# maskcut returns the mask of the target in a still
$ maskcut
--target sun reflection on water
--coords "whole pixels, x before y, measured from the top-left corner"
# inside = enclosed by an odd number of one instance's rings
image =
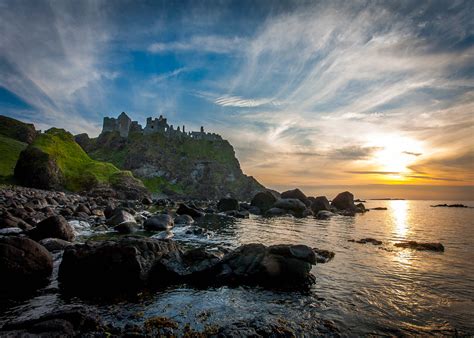
[[[409,202],[405,200],[394,200],[390,201],[391,205],[392,216],[394,220],[395,224],[395,230],[398,237],[405,238],[408,230],[409,226],[407,222],[408,206]]]

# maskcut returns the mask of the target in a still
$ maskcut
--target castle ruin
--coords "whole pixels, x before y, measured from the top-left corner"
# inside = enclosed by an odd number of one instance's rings
[[[137,132],[147,134],[159,133],[171,138],[189,138],[203,140],[218,141],[223,139],[220,135],[213,133],[206,133],[202,125],[199,132],[195,131],[187,132],[185,130],[185,126],[179,126],[175,129],[173,125],[169,125],[166,118],[161,115],[157,118],[148,117],[146,121],[146,125],[144,129],[137,121],[132,121],[124,111],[116,118],[104,117],[102,133],[109,132],[119,132],[120,136],[126,138],[132,132]]]

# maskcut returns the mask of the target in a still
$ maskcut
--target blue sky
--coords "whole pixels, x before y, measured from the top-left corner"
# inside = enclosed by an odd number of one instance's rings
[[[473,142],[474,82],[474,2],[467,1],[103,1],[10,1],[0,0],[0,105],[1,113],[33,123],[42,129],[57,125],[74,133],[87,132],[92,136],[99,134],[103,116],[117,116],[122,110],[143,124],[147,116],[166,115],[173,124],[195,129],[203,124],[208,130],[220,133],[234,145],[243,169],[268,185],[278,188],[300,185],[315,191],[320,185],[334,185],[386,183],[469,186],[473,184],[474,148]]]

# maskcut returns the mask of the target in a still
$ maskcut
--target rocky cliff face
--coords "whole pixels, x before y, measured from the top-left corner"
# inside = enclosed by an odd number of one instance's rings
[[[169,138],[162,134],[154,134],[130,133],[127,138],[120,137],[119,132],[105,132],[95,139],[90,139],[84,134],[76,136],[76,140],[91,157],[97,160],[111,162],[119,168],[132,171],[134,175],[142,180],[147,188],[154,193],[164,193],[168,195],[180,195],[198,198],[219,198],[230,195],[241,200],[250,199],[256,192],[264,190],[264,187],[253,178],[243,174],[233,148],[227,140],[209,140],[186,138]]]

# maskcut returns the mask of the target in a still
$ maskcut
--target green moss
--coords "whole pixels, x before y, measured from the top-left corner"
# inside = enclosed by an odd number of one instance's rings
[[[0,161],[0,183],[11,183],[14,171],[15,166],[18,159],[21,151],[27,147],[27,144],[13,139],[11,138],[0,135],[0,152],[1,156]]]
[[[99,183],[108,183],[112,175],[121,171],[113,165],[114,164],[92,160],[76,142],[71,134],[61,129],[52,128],[36,138],[32,145],[49,154],[53,157],[61,170],[66,180],[65,188],[72,191],[78,191],[89,188]]]
[[[178,184],[173,184],[167,181],[165,178],[161,177],[156,177],[152,178],[143,178],[141,179],[143,183],[148,190],[153,193],[165,193],[171,191],[176,193],[181,194],[185,191],[184,190],[182,186]]]

